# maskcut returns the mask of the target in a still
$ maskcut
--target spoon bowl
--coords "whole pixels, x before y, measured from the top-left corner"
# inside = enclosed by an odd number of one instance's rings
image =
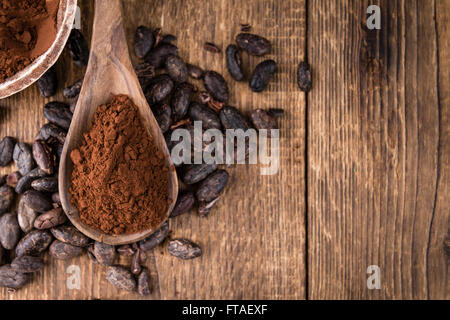
[[[178,182],[175,168],[171,160],[163,135],[142,91],[141,87],[131,63],[124,31],[121,10],[120,0],[96,0],[93,32],[90,57],[87,70],[68,134],[65,143],[61,159],[59,173],[59,191],[63,209],[74,226],[83,233],[94,240],[112,245],[119,245],[133,243],[143,239],[155,232],[168,218],[176,202],[178,193]],[[110,235],[86,225],[80,219],[79,213],[75,206],[70,202],[71,197],[69,190],[73,168],[73,164],[70,158],[71,151],[81,146],[83,139],[83,134],[89,130],[98,106],[110,102],[112,97],[121,94],[128,95],[138,108],[143,124],[147,129],[149,134],[153,139],[157,148],[164,153],[166,165],[169,169],[169,181],[168,192],[170,200],[165,220],[155,229],[150,229],[134,234]]]

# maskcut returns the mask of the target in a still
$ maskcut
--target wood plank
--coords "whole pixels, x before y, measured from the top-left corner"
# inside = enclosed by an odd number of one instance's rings
[[[308,101],[308,195],[308,268],[309,298],[316,299],[406,299],[448,298],[448,279],[443,242],[447,233],[449,213],[448,166],[448,99],[448,89],[438,91],[440,81],[448,80],[448,39],[448,31],[445,27],[448,16],[439,10],[438,21],[439,33],[434,19],[437,2],[440,9],[448,8],[448,1],[337,1],[311,0],[308,6],[308,55],[314,70],[315,84]],[[382,12],[382,29],[378,31],[364,31],[361,26],[366,16],[365,12],[370,3],[380,5]],[[381,290],[368,290],[366,269],[371,265],[378,265],[381,271]]]
[[[124,16],[130,45],[135,28],[141,24],[153,27],[162,27],[164,32],[176,34],[181,56],[189,62],[221,72],[230,85],[231,103],[246,112],[258,108],[280,107],[287,111],[280,124],[281,129],[280,172],[274,176],[260,176],[258,167],[253,166],[233,168],[231,182],[219,205],[209,218],[200,218],[195,213],[171,221],[172,237],[188,237],[201,244],[205,253],[201,259],[184,262],[171,257],[163,246],[150,256],[148,265],[152,272],[154,285],[152,299],[302,299],[306,297],[305,280],[305,186],[305,98],[295,85],[295,67],[305,56],[306,40],[305,0],[275,1],[216,0],[207,2],[199,0],[180,3],[180,1],[124,0]],[[62,263],[46,257],[47,266],[44,272],[38,275],[32,284],[12,295],[0,289],[0,299],[140,299],[138,295],[117,290],[105,281],[105,269],[93,264],[85,257]],[[207,52],[202,49],[204,41],[213,41],[224,49],[240,30],[240,23],[251,23],[253,32],[263,35],[273,41],[274,48],[268,58],[274,58],[279,64],[279,71],[267,91],[261,94],[251,94],[247,83],[235,83],[225,70],[224,56]],[[36,85],[11,98],[0,101],[2,123],[0,129],[0,136],[8,134],[30,143],[44,120],[41,108],[46,101],[39,96]],[[65,86],[82,75],[82,71],[75,68],[65,54],[58,64],[60,79],[66,79]],[[65,272],[70,265],[80,266],[82,279],[81,290],[68,290],[66,284],[68,276]],[[90,34],[93,9],[91,1],[85,0],[81,2],[84,33]],[[244,57],[243,62],[249,71],[262,59]],[[14,168],[8,168],[0,172],[10,172]]]

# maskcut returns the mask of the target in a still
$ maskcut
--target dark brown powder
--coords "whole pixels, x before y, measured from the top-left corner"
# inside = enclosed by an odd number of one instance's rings
[[[91,227],[109,234],[126,234],[139,232],[157,226],[164,220],[169,202],[169,174],[168,169],[165,165],[163,153],[158,150],[149,134],[143,125],[137,108],[127,96],[120,95],[113,98],[111,103],[99,106],[96,112],[92,127],[89,132],[84,135],[84,140],[80,148],[72,151],[71,158],[74,164],[74,169],[72,175],[72,184],[69,190],[72,196],[72,203],[77,207],[82,222]]]

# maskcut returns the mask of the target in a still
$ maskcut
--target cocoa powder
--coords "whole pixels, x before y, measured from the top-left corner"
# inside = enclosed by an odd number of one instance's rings
[[[0,0],[0,83],[22,70],[34,61],[38,57],[47,51],[55,40],[57,32],[57,14],[59,6],[59,0]]]
[[[156,146],[152,138],[148,133],[141,120],[138,109],[128,96],[119,95],[114,97],[110,103],[99,106],[95,114],[93,123],[89,132],[84,135],[82,146],[72,151],[70,156],[74,164],[74,169],[72,175],[72,184],[69,190],[72,196],[72,203],[78,209],[82,223],[108,234],[126,234],[139,232],[151,228],[155,228],[164,220],[169,203],[169,171],[164,162],[164,155]]]

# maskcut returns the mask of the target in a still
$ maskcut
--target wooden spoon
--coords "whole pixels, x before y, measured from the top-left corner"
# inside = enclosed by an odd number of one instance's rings
[[[178,193],[178,182],[176,172],[167,148],[164,137],[148,105],[130,60],[122,19],[120,0],[95,0],[95,13],[90,58],[83,84],[69,131],[65,143],[61,159],[59,173],[59,191],[63,208],[73,225],[86,235],[94,240],[113,245],[119,245],[133,243],[146,238],[158,229],[166,221],[162,222],[158,228],[146,230],[135,234],[109,235],[88,226],[81,222],[77,209],[72,205],[70,200],[71,196],[68,190],[71,183],[71,177],[73,166],[70,156],[71,151],[79,147],[83,139],[83,134],[89,130],[96,110],[99,105],[110,102],[113,96],[120,94],[128,95],[138,107],[143,123],[159,149],[164,152],[170,175],[168,189],[171,202],[165,215],[168,218],[175,204]]]

